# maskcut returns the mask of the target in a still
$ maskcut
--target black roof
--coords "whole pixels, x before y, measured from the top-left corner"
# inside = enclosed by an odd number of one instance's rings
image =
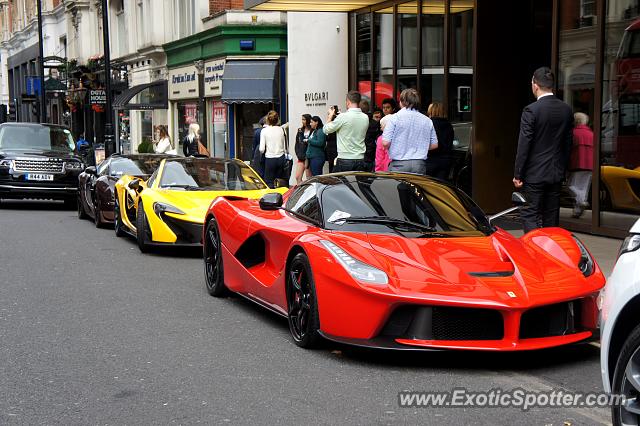
[[[32,128],[41,127],[47,127],[65,129],[71,131],[68,127],[61,125],[46,123],[41,123],[21,122],[7,122],[0,124],[1,127],[34,127]]]
[[[334,185],[348,183],[356,183],[360,180],[368,179],[391,179],[408,182],[417,183],[426,183],[443,184],[447,186],[451,186],[448,182],[435,178],[423,175],[411,173],[391,172],[364,172],[350,171],[317,176],[305,181],[304,184],[316,182],[323,185]]]

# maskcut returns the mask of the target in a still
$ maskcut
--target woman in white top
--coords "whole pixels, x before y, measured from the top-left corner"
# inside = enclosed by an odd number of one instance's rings
[[[177,154],[176,149],[172,145],[170,138],[168,134],[166,126],[162,125],[158,126],[159,136],[159,141],[155,144],[154,149],[155,153]]]
[[[282,178],[286,159],[285,155],[286,151],[285,136],[284,130],[278,125],[279,117],[277,111],[270,111],[266,117],[267,126],[262,129],[260,135],[260,140],[259,151],[265,155],[265,172],[264,174],[266,183],[273,189],[276,178]]]

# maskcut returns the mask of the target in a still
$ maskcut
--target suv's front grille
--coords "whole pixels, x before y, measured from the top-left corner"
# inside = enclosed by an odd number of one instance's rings
[[[62,160],[52,159],[16,159],[14,162],[14,167],[15,171],[22,172],[31,172],[54,173],[63,173],[64,168],[64,164]]]

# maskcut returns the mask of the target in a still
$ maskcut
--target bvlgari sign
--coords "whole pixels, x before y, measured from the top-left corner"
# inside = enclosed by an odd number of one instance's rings
[[[198,99],[198,75],[194,65],[187,66],[169,70],[168,92],[170,100],[185,99]]]
[[[322,91],[320,92],[309,92],[304,94],[305,104],[308,107],[318,107],[327,106],[328,101],[329,97],[329,91]]]

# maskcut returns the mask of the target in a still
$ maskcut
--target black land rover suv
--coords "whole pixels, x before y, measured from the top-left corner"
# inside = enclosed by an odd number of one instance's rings
[[[70,131],[65,127],[45,124],[23,123],[2,123],[0,127],[0,198],[11,198],[15,199],[28,198],[61,199],[70,206],[76,204],[78,187],[78,176],[84,168],[83,162],[75,153],[75,144]]]

